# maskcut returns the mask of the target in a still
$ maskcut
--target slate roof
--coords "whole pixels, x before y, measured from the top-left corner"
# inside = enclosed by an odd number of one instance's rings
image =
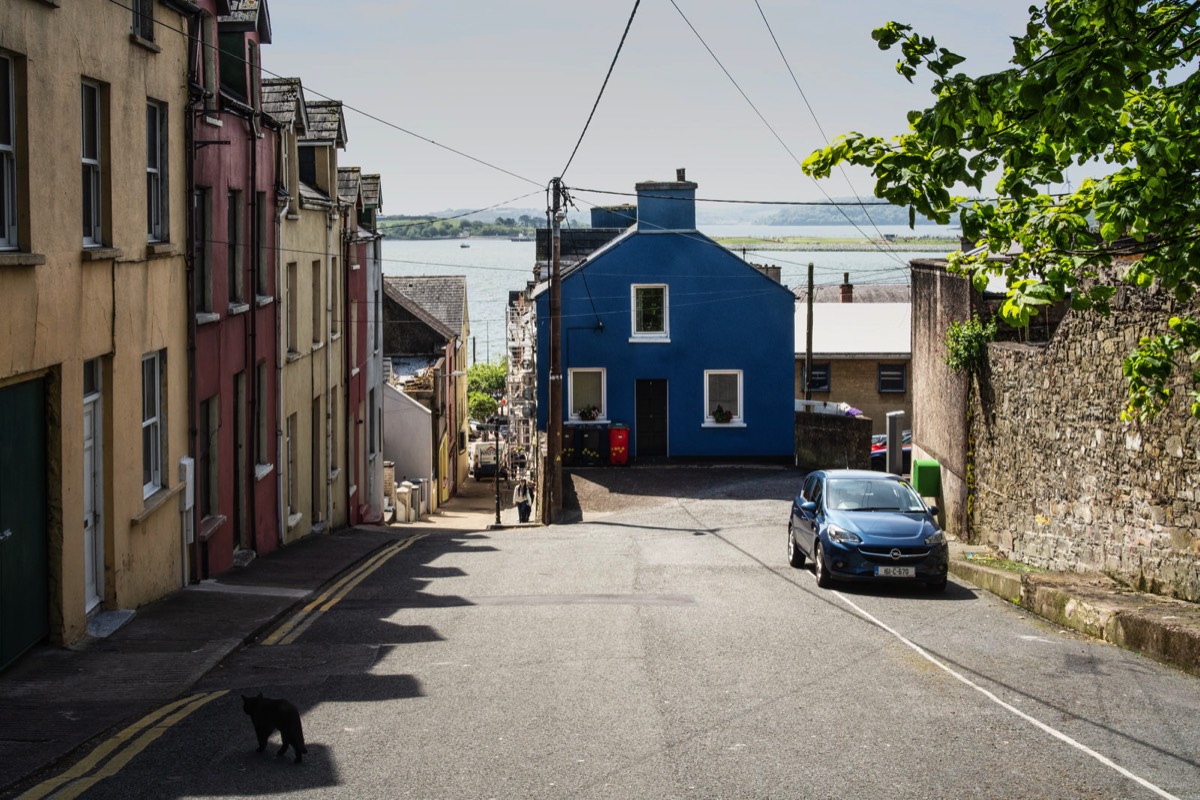
[[[298,135],[304,135],[308,124],[307,111],[301,79],[297,77],[263,79],[262,84],[262,110],[283,127],[294,124]]]
[[[337,191],[339,199],[345,204],[357,207],[361,196],[361,169],[357,167],[338,167],[338,187]]]
[[[819,302],[813,304],[813,356],[882,357],[909,357],[911,353],[911,303],[857,303]],[[795,347],[797,356],[805,355],[808,304],[798,303],[794,315]]]
[[[218,23],[221,27],[242,30],[256,30],[261,44],[270,44],[272,35],[269,11],[266,0],[228,0],[229,13],[218,16]]]
[[[346,128],[341,101],[310,101],[306,103],[309,124],[300,142],[322,144],[344,148],[347,143]]]
[[[382,210],[381,177],[379,174],[370,174],[366,175],[362,175],[362,187],[361,187],[363,203],[364,207],[368,209]]]
[[[909,303],[911,299],[911,287],[907,284],[862,284],[853,286],[853,303]],[[814,303],[841,303],[841,284],[814,286]],[[807,285],[792,289],[799,302],[807,301]]]
[[[462,334],[467,317],[467,289],[465,276],[399,276],[384,278],[384,291],[387,296],[447,336],[454,337]]]

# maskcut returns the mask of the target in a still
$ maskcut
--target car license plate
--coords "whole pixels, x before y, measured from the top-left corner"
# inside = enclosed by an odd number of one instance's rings
[[[909,566],[877,566],[875,571],[876,577],[903,578],[908,578],[915,577],[915,567]]]

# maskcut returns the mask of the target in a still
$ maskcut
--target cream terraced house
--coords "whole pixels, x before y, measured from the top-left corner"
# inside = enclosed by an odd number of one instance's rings
[[[306,101],[299,77],[263,80],[263,107],[282,127],[277,161],[280,184],[277,277],[283,301],[280,317],[279,415],[281,436],[279,464],[280,492],[285,544],[314,532],[323,532],[345,526],[349,519],[345,439],[348,434],[344,372],[344,301],[342,216],[338,196],[338,151],[346,146],[346,126],[340,103],[333,101]]]

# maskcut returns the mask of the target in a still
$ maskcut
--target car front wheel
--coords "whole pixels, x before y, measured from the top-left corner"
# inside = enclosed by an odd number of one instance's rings
[[[791,567],[798,568],[803,567],[805,562],[805,554],[796,544],[791,521],[789,519],[788,530],[788,547],[787,545],[788,561]]]
[[[819,538],[814,544],[813,558],[814,570],[817,586],[821,588],[829,588],[832,583],[832,579],[825,565],[823,555],[823,551]]]

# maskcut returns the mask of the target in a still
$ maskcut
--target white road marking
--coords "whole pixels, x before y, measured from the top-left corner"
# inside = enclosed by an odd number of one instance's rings
[[[1043,731],[1087,755],[1166,800],[1181,800],[1177,797],[1115,763],[1110,759],[1060,731],[1044,723],[1001,699],[996,695],[940,661],[922,648],[866,611],[840,592],[834,591],[835,595],[863,618],[891,635],[925,659],[967,686],[977,691],[999,706]]]

